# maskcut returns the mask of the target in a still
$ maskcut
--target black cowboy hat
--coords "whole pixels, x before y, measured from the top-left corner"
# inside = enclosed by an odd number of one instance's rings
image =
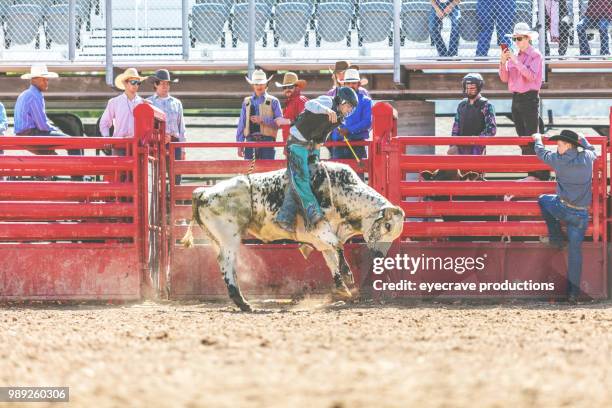
[[[149,79],[155,82],[156,81],[168,81],[174,83],[178,82],[179,80],[175,78],[176,79],[171,79],[171,77],[169,71],[165,69],[159,69],[151,76],[149,76]]]
[[[576,146],[577,147],[584,147],[581,142],[580,139],[580,135],[577,133],[573,131],[569,130],[562,130],[560,134],[550,137],[549,140],[552,141],[561,140],[572,144]]]

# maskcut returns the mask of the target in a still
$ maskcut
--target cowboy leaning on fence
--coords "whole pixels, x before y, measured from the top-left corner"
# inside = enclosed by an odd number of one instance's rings
[[[255,70],[250,78],[246,78],[247,82],[253,86],[253,94],[244,99],[235,139],[239,142],[275,142],[279,126],[275,120],[283,118],[279,100],[275,97],[267,94],[267,84],[273,77],[268,78],[263,70]],[[252,159],[254,154],[255,159],[274,159],[275,152],[273,147],[255,148],[238,148],[238,155],[248,160]]]

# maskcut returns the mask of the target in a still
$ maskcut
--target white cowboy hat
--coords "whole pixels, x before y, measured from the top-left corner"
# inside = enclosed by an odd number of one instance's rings
[[[245,77],[246,81],[250,84],[253,85],[257,85],[266,84],[271,80],[273,76],[271,76],[268,78],[263,70],[255,70],[252,74],[251,78]]]
[[[124,71],[124,73],[118,75],[115,79],[114,83],[116,88],[120,89],[121,90],[125,90],[125,88],[124,81],[130,78],[134,78],[139,80],[140,82],[148,78],[146,77],[141,77],[138,72],[135,68],[129,68]]]
[[[514,27],[514,29],[512,35],[511,35],[513,38],[519,36],[527,36],[533,41],[537,40],[539,36],[538,32],[531,30],[528,24],[523,22],[519,23],[517,23]]]
[[[363,86],[367,85],[368,81],[366,78],[362,79],[361,80],[359,71],[356,69],[350,68],[345,71],[345,73],[344,80],[340,82],[345,83],[351,83],[358,82]]]
[[[276,86],[282,88],[284,88],[290,86],[295,86],[301,89],[303,89],[306,85],[307,81],[298,79],[298,75],[292,72],[287,72],[286,74],[285,72],[283,79],[283,83],[275,82]]]
[[[57,78],[60,76],[54,72],[49,72],[45,64],[32,64],[30,73],[23,74],[21,77],[23,79],[30,79],[39,77],[48,78]]]

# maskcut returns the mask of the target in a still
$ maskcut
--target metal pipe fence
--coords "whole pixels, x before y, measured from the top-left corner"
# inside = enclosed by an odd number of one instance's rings
[[[326,62],[342,59],[388,63],[417,60],[496,60],[501,53],[500,44],[505,43],[512,47],[511,35],[514,25],[519,22],[526,23],[541,36],[534,45],[551,58],[600,58],[608,55],[612,16],[612,3],[608,0],[235,0],[127,0],[123,1],[99,0],[0,0],[0,32],[3,37],[0,56],[4,62],[53,61],[105,63],[108,52],[112,49],[112,60],[121,62],[176,61],[245,65],[252,68],[256,62]],[[112,47],[107,42],[107,33],[112,39]]]

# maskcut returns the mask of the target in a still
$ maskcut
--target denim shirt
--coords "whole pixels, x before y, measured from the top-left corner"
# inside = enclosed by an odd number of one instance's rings
[[[553,168],[556,174],[557,182],[557,195],[574,206],[587,207],[591,204],[592,198],[592,185],[593,163],[597,158],[594,147],[587,142],[583,137],[580,141],[586,150],[580,152],[576,149],[570,149],[563,154],[546,150],[540,137],[535,141],[535,151],[538,158],[546,163]]]
[[[183,114],[183,107],[181,101],[171,96],[166,98],[162,98],[155,94],[147,99],[156,107],[163,111],[166,115],[166,134],[177,137],[181,141],[185,141],[185,126]]]

